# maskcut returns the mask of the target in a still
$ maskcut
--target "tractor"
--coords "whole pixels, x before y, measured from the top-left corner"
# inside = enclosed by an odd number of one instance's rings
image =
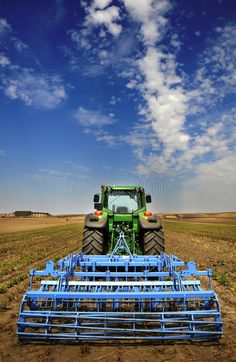
[[[114,248],[120,232],[124,233],[129,248],[133,254],[153,255],[157,255],[165,251],[164,242],[164,234],[161,219],[157,214],[147,210],[147,204],[151,202],[151,195],[145,193],[144,188],[139,186],[109,186],[101,185],[101,194],[94,194],[94,204],[95,212],[86,215],[83,236],[83,243],[82,252],[85,254],[99,255],[111,253]]]
[[[146,204],[151,202],[151,196],[145,193],[143,187],[133,186],[102,186],[100,195],[94,194],[95,212],[87,215],[85,221],[82,251],[68,255],[58,261],[57,265],[51,260],[46,262],[45,270],[31,269],[30,274],[30,289],[24,293],[20,306],[19,317],[17,324],[17,334],[21,340],[60,341],[77,341],[144,340],[148,341],[161,340],[200,340],[219,339],[223,333],[219,301],[217,295],[212,288],[212,269],[198,270],[195,262],[191,261],[186,263],[175,255],[164,253],[164,237],[161,218],[147,210]]]

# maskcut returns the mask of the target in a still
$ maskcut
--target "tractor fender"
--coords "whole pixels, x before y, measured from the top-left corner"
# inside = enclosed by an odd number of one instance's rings
[[[107,222],[107,218],[105,218],[97,217],[94,213],[90,213],[85,216],[85,227],[98,229],[102,229],[106,228]]]
[[[140,225],[140,229],[160,229],[162,226],[162,222],[160,218],[156,215],[154,213],[154,215],[147,218],[139,218]]]

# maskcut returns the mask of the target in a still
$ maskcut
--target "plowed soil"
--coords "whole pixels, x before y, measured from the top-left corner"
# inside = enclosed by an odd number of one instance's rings
[[[0,234],[6,233],[10,233],[20,231],[32,230],[50,227],[62,225],[67,224],[72,224],[78,222],[82,222],[84,218],[83,216],[64,217],[60,217],[52,216],[54,217],[36,218],[0,218]]]
[[[228,225],[216,234],[194,229],[192,233],[190,222],[187,229],[178,222],[165,222],[165,228],[167,253],[173,253],[186,261],[195,259],[200,270],[211,266],[215,271],[213,286],[219,297],[221,305],[224,328],[224,334],[220,342],[189,342],[171,343],[167,342],[129,343],[118,342],[114,343],[92,343],[88,342],[72,344],[66,343],[20,343],[15,333],[19,304],[24,290],[28,290],[28,272],[32,267],[42,268],[47,259],[57,259],[70,253],[78,251],[81,245],[81,238],[82,224],[74,224],[39,230],[0,235],[0,274],[1,308],[0,333],[1,338],[0,349],[0,361],[39,361],[43,362],[64,361],[72,362],[77,361],[101,361],[118,362],[133,361],[137,362],[158,361],[236,361],[236,299],[235,289],[236,283],[235,279],[236,269],[235,230]]]

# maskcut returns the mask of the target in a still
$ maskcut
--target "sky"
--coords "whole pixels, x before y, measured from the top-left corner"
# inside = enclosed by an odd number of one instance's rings
[[[236,0],[116,0],[69,1],[57,0],[27,1],[1,0],[0,5],[0,212],[11,212],[17,210],[47,211],[54,214],[65,213],[84,213],[93,209],[92,199],[94,193],[99,192],[100,184],[131,184],[145,186],[146,192],[152,194],[152,211],[168,212],[235,211],[236,199],[236,112]]]

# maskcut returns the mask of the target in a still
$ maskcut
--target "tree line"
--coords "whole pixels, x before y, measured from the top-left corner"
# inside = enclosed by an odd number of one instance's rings
[[[39,212],[33,212],[29,210],[28,211],[26,210],[19,210],[14,212],[15,217],[29,217],[33,215],[31,214],[40,213],[49,215],[49,213]]]

